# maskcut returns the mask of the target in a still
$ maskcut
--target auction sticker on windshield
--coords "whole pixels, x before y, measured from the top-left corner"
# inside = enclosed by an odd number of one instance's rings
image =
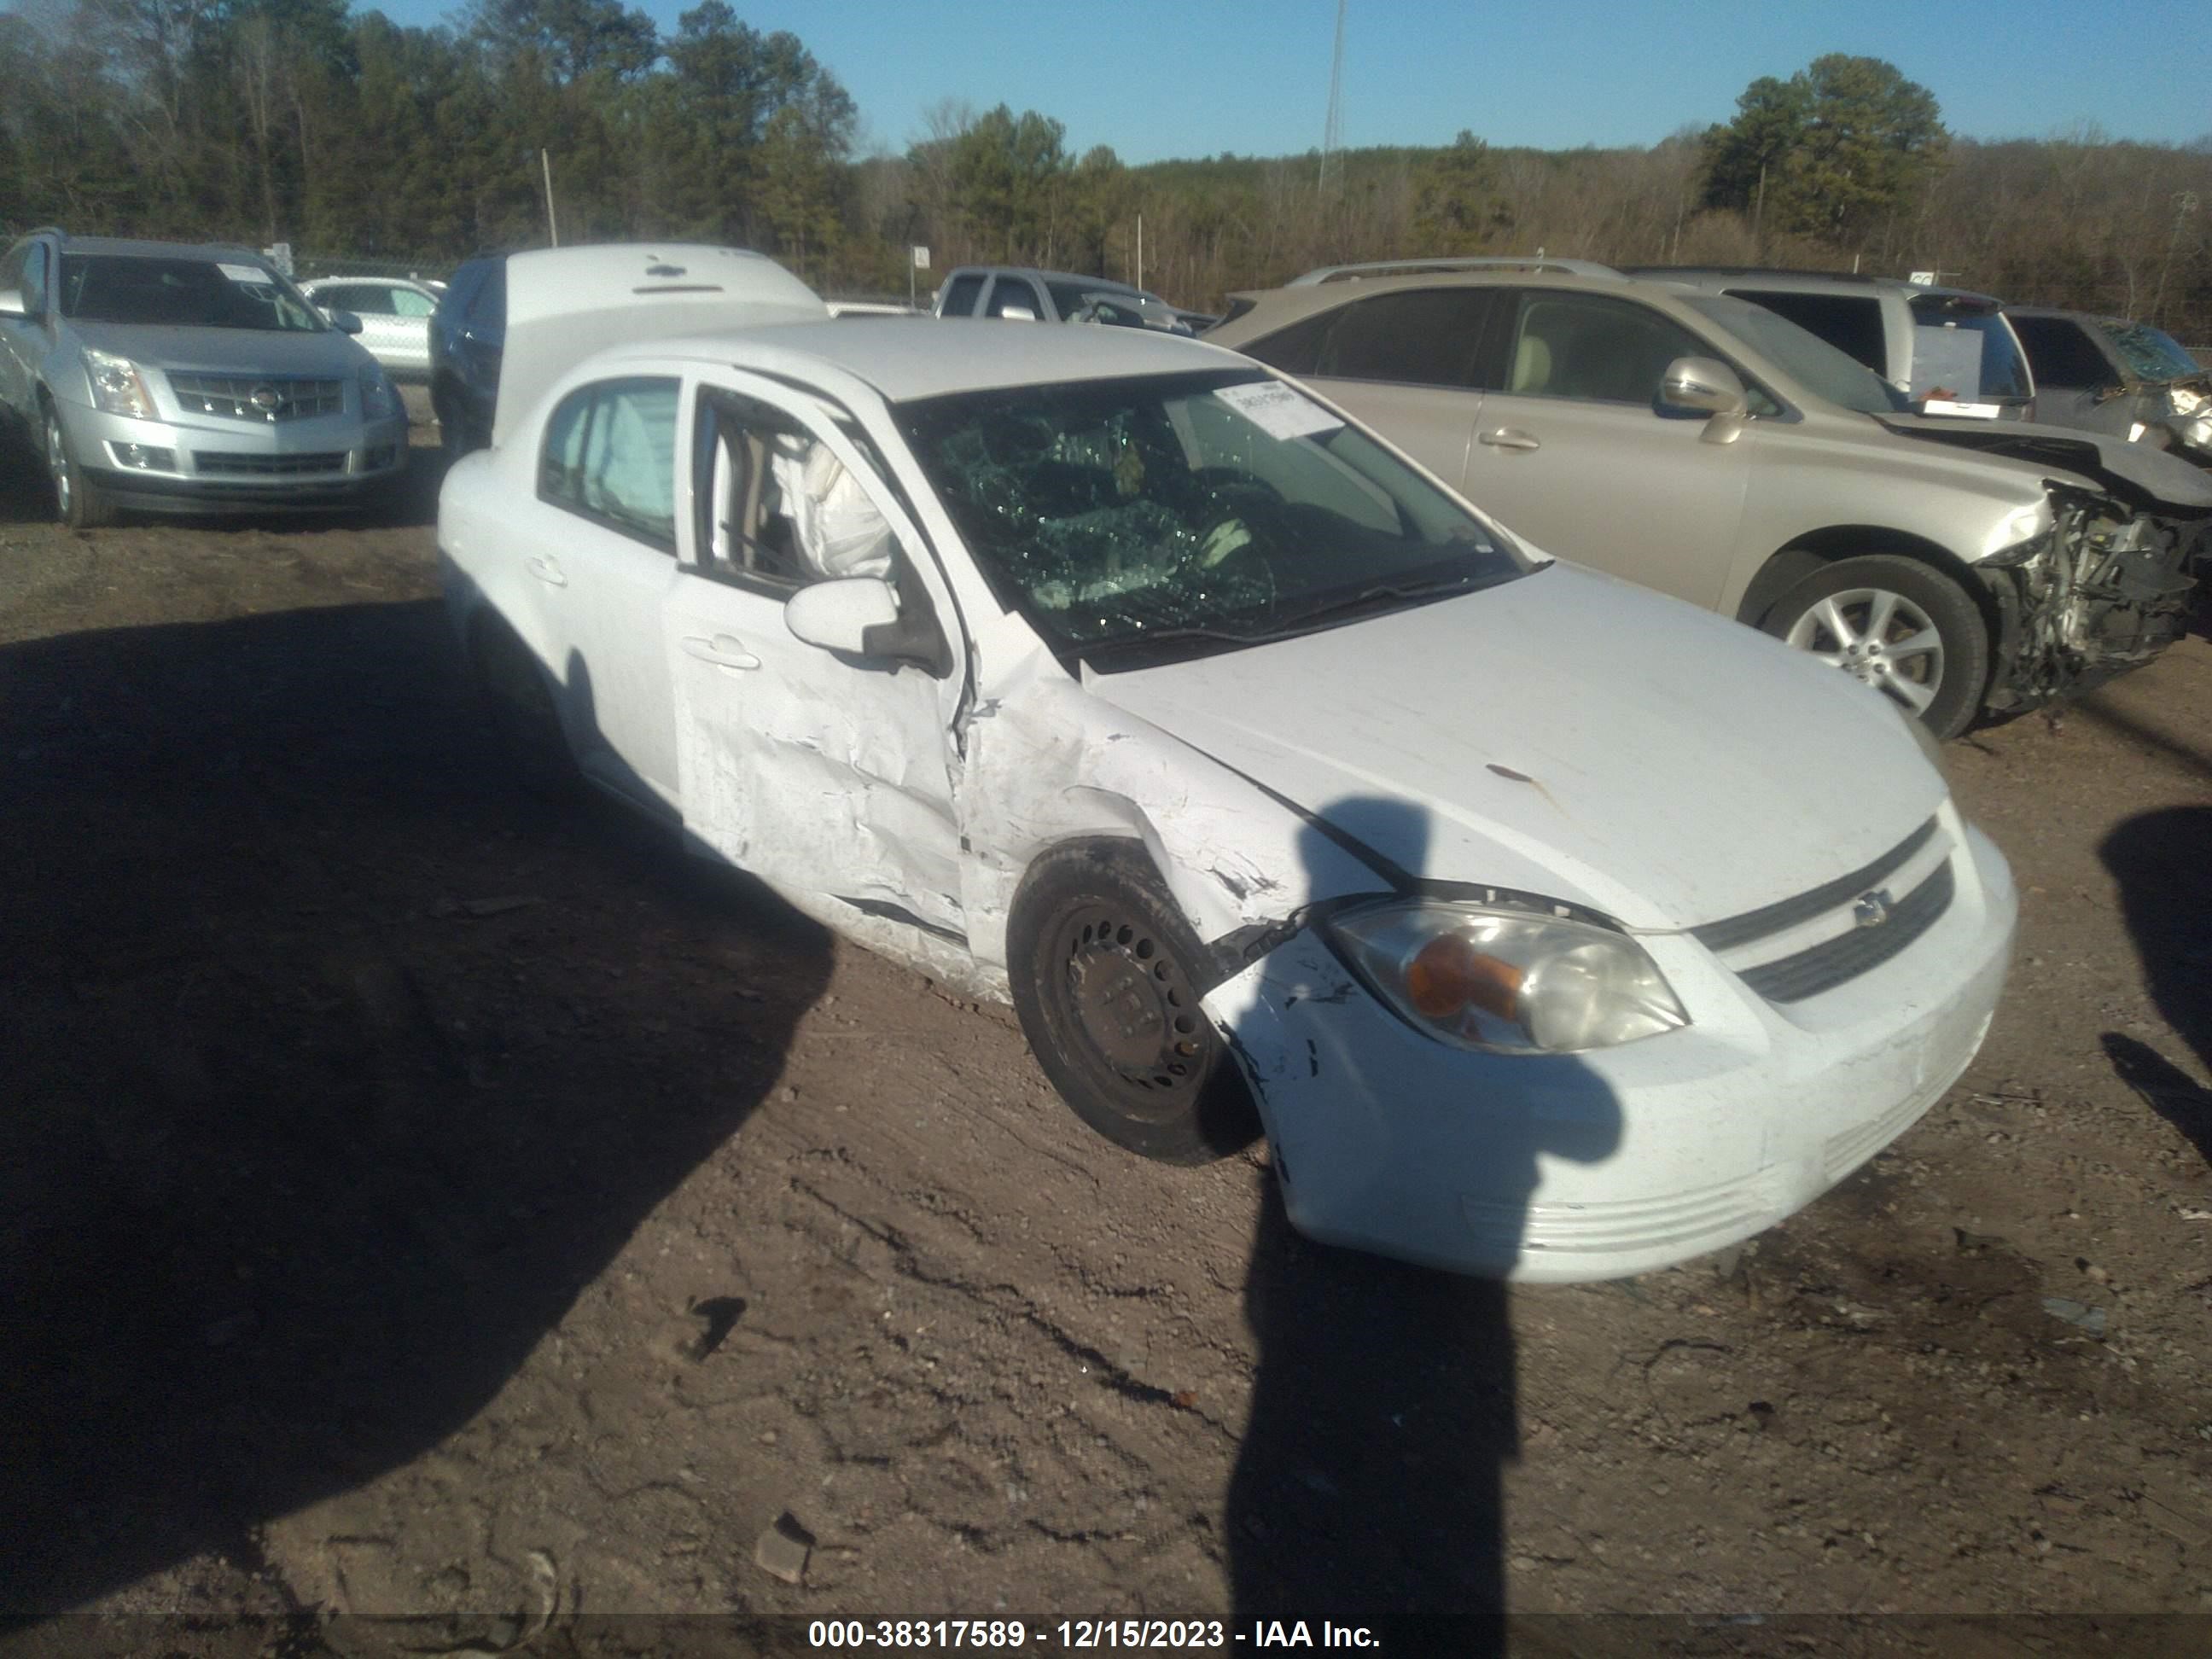
[[[1218,389],[1212,394],[1273,436],[1286,440],[1335,429],[1345,423],[1339,418],[1287,386],[1277,382],[1233,386]]]
[[[227,277],[234,283],[251,285],[266,285],[271,281],[268,273],[257,268],[227,263],[219,263],[217,268]]]

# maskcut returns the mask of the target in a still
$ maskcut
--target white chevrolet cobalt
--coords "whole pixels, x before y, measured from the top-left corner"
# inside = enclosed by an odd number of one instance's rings
[[[2006,864],[1957,811],[1928,744],[1883,697],[1771,638],[1521,546],[1385,442],[1267,368],[1200,342],[1132,331],[1009,329],[982,321],[841,320],[773,264],[726,249],[614,247],[515,256],[493,447],[458,462],[444,485],[438,533],[453,620],[518,750],[679,823],[692,849],[745,868],[838,933],[971,994],[1011,1000],[1044,1072],[1086,1122],[1139,1153],[1188,1163],[1238,1143],[1257,1108],[1292,1222],[1315,1238],[1465,1272],[1559,1282],[1636,1273],[1742,1239],[1803,1206],[1914,1122],[1969,1064],[1998,1000],[2016,916]]]

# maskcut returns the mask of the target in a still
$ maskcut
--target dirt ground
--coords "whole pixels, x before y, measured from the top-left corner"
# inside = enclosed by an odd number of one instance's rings
[[[1286,1227],[1261,1154],[1189,1171],[1145,1164],[1089,1133],[1053,1097],[1006,1012],[953,1002],[606,807],[550,810],[512,789],[434,601],[434,456],[402,524],[143,525],[74,535],[46,522],[36,479],[11,452],[0,492],[0,1612],[198,1615],[141,1631],[159,1650],[202,1652],[232,1614],[278,1616],[272,1653],[345,1646],[336,1613],[420,1613],[421,1650],[543,1650],[575,1614],[1313,1619],[1323,1612],[2212,1614],[2212,644],[2197,637],[2067,714],[1983,730],[1948,750],[1957,793],[2013,860],[2025,908],[2013,983],[1979,1060],[1922,1123],[1842,1188],[1745,1249],[1628,1283],[1511,1292],[1304,1244]],[[2207,1650],[2212,1621],[1967,1626],[1925,1640],[1946,1652]],[[1682,1651],[1844,1650],[1838,1626],[1705,1620]],[[33,1619],[0,1640],[67,1651],[90,1627]],[[1534,1625],[1521,1645],[1563,1652],[1608,1627]]]

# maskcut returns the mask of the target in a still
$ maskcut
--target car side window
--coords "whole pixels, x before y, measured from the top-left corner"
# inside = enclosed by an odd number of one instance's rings
[[[404,319],[416,319],[430,317],[435,307],[435,301],[431,296],[407,289],[386,289],[392,313]]]
[[[1711,349],[1683,329],[1644,306],[1608,297],[1538,291],[1522,294],[1504,370],[1504,392],[1514,395],[1646,405],[1655,403],[1666,368],[1681,356],[1711,356]]]
[[[1009,307],[1016,307],[1027,310],[1036,318],[1042,319],[1048,314],[1034,288],[1024,280],[1000,277],[995,283],[989,299],[986,314],[993,318],[1003,317]]]
[[[943,315],[965,317],[972,315],[985,281],[981,275],[971,273],[955,276],[948,285],[942,309]]]
[[[369,284],[357,287],[349,290],[353,298],[337,302],[363,316],[383,316],[394,314],[392,289],[386,286]]]
[[[1880,301],[1870,296],[1729,289],[1728,293],[1771,311],[1842,350],[1886,380],[1889,374],[1887,342]]]
[[[1328,377],[1458,388],[1472,386],[1476,357],[1494,296],[1493,290],[1462,288],[1395,292],[1358,301],[1346,308],[1320,352],[1315,373]]]
[[[562,400],[547,423],[539,466],[540,498],[673,555],[675,431],[679,383],[672,379],[641,377],[600,382],[578,389]]]
[[[2092,390],[2118,384],[2119,379],[2100,349],[2080,325],[2065,318],[2013,316],[2009,319],[2027,354],[2034,378],[2039,385],[2057,390]]]
[[[1291,375],[1310,375],[1316,373],[1330,335],[1346,308],[1335,307],[1309,317],[1261,338],[1237,348],[1244,354]]]
[[[700,515],[696,535],[702,574],[780,597],[817,581],[860,577],[891,580],[903,554],[881,506],[877,480],[854,475],[823,442],[785,411],[735,392],[710,389],[702,392],[695,427],[695,498]]]

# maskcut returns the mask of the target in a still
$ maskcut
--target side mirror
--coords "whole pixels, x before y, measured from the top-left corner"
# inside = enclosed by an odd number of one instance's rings
[[[326,314],[334,327],[349,336],[358,336],[362,331],[363,325],[359,315],[340,307],[327,310]]]
[[[889,583],[873,577],[855,577],[818,582],[800,589],[786,602],[785,613],[788,630],[799,641],[841,654],[864,656],[878,654],[868,638],[873,630],[890,628],[898,623],[900,612],[895,591]]]
[[[1717,359],[1695,356],[1679,358],[1669,364],[1662,377],[1657,400],[1666,410],[1714,416],[1741,416],[1748,409],[1746,386],[1730,367]]]
[[[1018,305],[1007,305],[997,313],[1002,320],[1037,321],[1036,313],[1030,307]]]
[[[0,289],[0,316],[26,318],[29,314],[24,296],[21,289]]]

